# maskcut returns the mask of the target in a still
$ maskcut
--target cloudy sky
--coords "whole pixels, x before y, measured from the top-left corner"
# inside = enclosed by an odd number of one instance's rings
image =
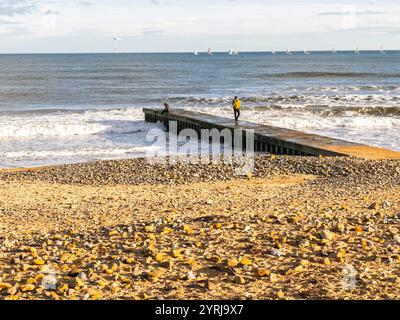
[[[245,51],[283,50],[288,47],[292,50],[328,50],[334,47],[338,50],[359,48],[364,49],[377,49],[382,45],[387,49],[400,49],[400,0],[359,1],[355,0],[203,0],[30,0],[0,0],[0,53],[58,52],[109,52],[113,50],[113,32],[123,39],[120,43],[120,50],[126,52],[171,52],[205,50],[210,46],[215,51],[224,51],[234,48]]]

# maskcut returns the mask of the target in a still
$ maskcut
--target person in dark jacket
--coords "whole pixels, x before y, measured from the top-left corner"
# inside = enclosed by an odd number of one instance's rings
[[[164,103],[164,111],[163,109],[162,114],[164,114],[170,112],[170,107],[168,103]]]

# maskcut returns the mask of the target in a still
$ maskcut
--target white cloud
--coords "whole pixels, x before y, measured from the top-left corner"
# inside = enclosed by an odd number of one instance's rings
[[[395,32],[399,27],[400,2],[390,0],[365,2],[361,5],[355,0],[320,1],[316,0],[201,0],[71,0],[67,1],[51,0],[0,0],[0,15],[7,17],[7,23],[0,23],[0,38],[8,38],[9,46],[0,50],[20,51],[29,52],[40,42],[43,51],[107,51],[110,45],[109,38],[114,32],[127,40],[121,45],[121,50],[130,51],[191,51],[196,47],[213,45],[215,50],[225,50],[231,47],[237,47],[243,50],[268,50],[282,46],[289,46],[294,50],[306,46],[310,49],[319,49],[346,46],[353,40],[354,34],[348,31],[357,31],[361,42],[359,46],[374,47],[376,39],[368,39],[362,35],[371,35],[371,31],[366,31],[366,27],[374,29],[378,38],[392,36],[392,46],[399,35]],[[328,33],[332,43],[328,45],[325,38]],[[17,33],[18,37],[10,41],[10,36]],[[89,32],[93,41],[87,42]],[[13,24],[18,24],[18,32]]]

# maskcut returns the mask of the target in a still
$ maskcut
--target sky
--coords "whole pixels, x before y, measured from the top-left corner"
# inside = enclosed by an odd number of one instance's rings
[[[190,52],[195,50],[204,51],[211,47],[213,51],[227,51],[232,48],[241,51],[300,50],[351,50],[357,47],[364,51],[378,49],[382,45],[387,50],[400,48],[400,0],[371,0],[367,1],[347,0],[326,1],[322,0],[71,0],[0,0],[0,53],[71,53],[112,52],[114,48],[113,33],[122,39],[118,44],[120,52]]]

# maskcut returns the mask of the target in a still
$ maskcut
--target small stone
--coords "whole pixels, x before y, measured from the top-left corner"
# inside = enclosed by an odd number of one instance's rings
[[[196,279],[196,276],[193,271],[189,271],[186,276],[187,280],[191,280]]]
[[[165,235],[169,234],[173,232],[173,229],[165,227],[161,233],[161,235]]]
[[[320,232],[320,237],[325,240],[332,241],[334,238],[334,233],[331,232],[327,230],[324,230]]]
[[[163,270],[159,268],[158,269],[151,271],[147,272],[148,277],[154,282],[157,282],[162,275],[163,274]]]
[[[272,282],[276,282],[280,280],[280,276],[278,274],[272,273],[270,275],[270,281]]]
[[[180,249],[176,249],[172,251],[172,254],[174,258],[182,258],[183,256],[184,251],[185,253],[185,249],[181,248]]]
[[[193,229],[192,227],[187,225],[183,225],[183,231],[187,234],[189,235],[194,233]]]
[[[397,234],[393,236],[393,238],[396,243],[400,244],[400,235],[398,234]]]
[[[389,201],[384,201],[382,204],[382,208],[385,209],[386,209],[390,208],[391,204]]]
[[[302,247],[307,247],[311,244],[310,243],[307,239],[303,239],[299,242],[299,246]]]
[[[151,233],[149,232],[154,232],[155,228],[154,225],[149,225],[145,226],[145,231]]]
[[[11,295],[15,295],[17,293],[18,289],[18,287],[16,286],[14,286],[12,287],[7,290],[7,294]]]
[[[227,261],[227,265],[230,267],[235,267],[240,263],[235,259],[228,259]]]
[[[26,292],[33,291],[35,289],[35,285],[31,284],[26,284],[19,287],[19,288],[21,292]]]
[[[95,292],[91,294],[90,297],[91,300],[99,300],[101,297],[101,293],[97,292]]]
[[[12,258],[11,261],[12,264],[20,264],[22,262],[20,258]]]
[[[71,271],[67,274],[71,277],[75,277],[78,276],[80,272],[83,272],[81,271],[83,270],[79,269],[73,268],[75,269],[71,269]]]
[[[309,265],[309,261],[308,260],[304,260],[304,259],[300,261],[300,265],[304,267]]]
[[[246,282],[244,278],[241,276],[239,275],[235,277],[235,282],[239,284],[245,284]]]
[[[86,273],[82,272],[81,272],[77,275],[77,279],[78,277],[81,281],[86,282],[88,278],[87,277]]]
[[[272,248],[271,251],[271,255],[279,257],[283,256],[283,252],[278,249],[274,248]]]
[[[77,261],[77,257],[74,254],[66,253],[61,256],[60,260],[62,263],[66,263],[68,264],[73,263],[76,259]]]
[[[377,203],[375,203],[371,204],[368,208],[368,209],[373,210],[377,210],[379,207]]]
[[[159,263],[161,263],[165,261],[166,260],[166,256],[163,254],[159,253],[154,256],[154,260]]]
[[[96,281],[96,284],[101,287],[106,287],[108,284],[108,282],[104,280],[100,280]]]
[[[38,265],[44,265],[45,263],[45,261],[41,259],[35,259],[37,260],[33,260],[33,264]]]
[[[129,264],[133,264],[135,261],[135,259],[130,257],[126,258],[124,258],[123,261],[124,263]]]
[[[249,265],[253,264],[252,263],[251,260],[250,260],[246,258],[241,258],[243,259],[240,259],[239,263],[244,266]]]
[[[355,228],[355,232],[358,233],[362,233],[363,232],[363,228],[360,226],[356,226]]]
[[[258,268],[256,271],[256,274],[260,277],[265,277],[269,275],[270,273],[270,271],[266,269],[262,268]]]
[[[82,286],[84,285],[84,281],[80,278],[78,277],[76,277],[72,279],[69,282],[69,288],[83,287]]]
[[[4,289],[8,289],[12,288],[12,285],[8,283],[0,283],[0,291]]]
[[[341,249],[337,252],[336,257],[339,261],[340,262],[342,262],[342,264],[345,260],[346,253],[344,249]]]
[[[207,279],[205,283],[205,286],[207,290],[211,291],[216,289],[216,285],[211,281],[209,280],[211,279]]]
[[[119,235],[119,232],[116,230],[112,230],[114,231],[110,231],[108,234],[110,238],[111,237]]]
[[[172,269],[173,265],[173,261],[169,260],[165,261],[164,261],[160,263],[160,267],[168,269]]]
[[[337,226],[337,230],[341,233],[344,233],[346,229],[345,225],[343,223],[339,223]]]

